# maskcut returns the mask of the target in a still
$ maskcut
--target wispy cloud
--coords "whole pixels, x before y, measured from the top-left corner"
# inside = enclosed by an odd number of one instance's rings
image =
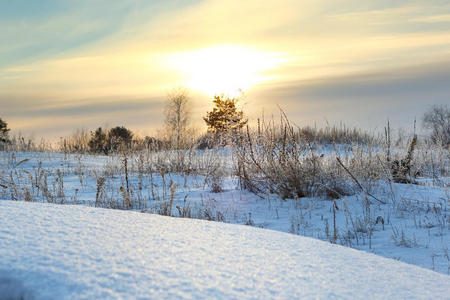
[[[11,126],[30,130],[34,126],[24,127],[26,117],[36,110],[36,118],[54,117],[58,115],[75,116],[85,124],[108,121],[118,110],[140,113],[145,110],[150,114],[159,109],[167,88],[182,81],[182,73],[164,63],[166,58],[175,53],[189,53],[218,45],[235,45],[255,49],[268,56],[281,53],[283,62],[272,68],[262,70],[260,75],[271,80],[254,86],[248,93],[249,100],[267,104],[278,102],[289,107],[299,103],[293,118],[323,114],[345,117],[349,110],[338,110],[339,104],[348,103],[355,112],[368,113],[359,99],[366,99],[364,105],[375,108],[377,101],[381,101],[391,108],[400,106],[409,98],[420,104],[428,93],[436,101],[445,101],[447,73],[440,66],[447,66],[450,55],[450,4],[446,1],[417,1],[409,2],[345,0],[337,1],[270,0],[266,1],[211,0],[207,1],[96,1],[43,1],[40,8],[26,1],[0,2],[0,40],[5,41],[0,44],[0,82],[2,113],[12,116]],[[138,127],[151,126],[147,118],[124,118]],[[16,105],[7,98],[20,99],[21,106]],[[379,119],[385,120],[387,112],[379,112]],[[294,100],[299,99],[313,99],[309,103]],[[66,118],[61,121],[72,125]],[[89,99],[90,105],[81,99]]]
[[[413,21],[417,22],[434,23],[450,23],[450,14],[443,14],[439,15],[423,16],[413,19]]]
[[[450,86],[446,83],[450,82],[450,56],[447,61],[416,65],[403,68],[394,68],[372,72],[363,72],[351,75],[325,77],[319,79],[288,82],[276,84],[268,84],[254,92],[253,99],[264,99],[262,95],[269,99],[276,99],[291,117],[300,125],[307,125],[315,122],[324,125],[326,120],[335,123],[341,122],[355,126],[362,126],[369,129],[380,128],[389,117],[395,126],[411,126],[416,118],[420,120],[423,112],[431,105],[447,103],[450,92]],[[251,102],[248,107],[266,106],[275,109],[272,101],[265,101],[261,103]],[[261,111],[254,111],[255,116]]]

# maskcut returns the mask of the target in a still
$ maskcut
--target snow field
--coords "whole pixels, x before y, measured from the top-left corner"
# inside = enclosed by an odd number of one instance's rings
[[[198,220],[174,218],[135,212],[103,209],[80,206],[0,201],[0,260],[2,268],[0,282],[11,281],[21,288],[21,296],[37,299],[109,299],[132,298],[171,299],[175,298],[256,299],[277,298],[281,299],[306,298],[331,299],[335,298],[360,299],[368,297],[372,299],[402,298],[419,299],[450,299],[450,281],[449,276],[367,253],[309,238],[251,227]]]

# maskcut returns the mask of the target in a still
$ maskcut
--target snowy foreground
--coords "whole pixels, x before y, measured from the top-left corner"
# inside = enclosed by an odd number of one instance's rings
[[[4,201],[0,201],[0,298],[25,299],[36,299],[173,298],[256,298],[260,299],[279,298],[290,299],[297,298],[371,298],[398,299],[403,298],[450,299],[450,277],[426,269],[352,249],[313,239],[275,231],[246,226],[198,220],[166,217],[130,211],[112,210],[80,206]]]

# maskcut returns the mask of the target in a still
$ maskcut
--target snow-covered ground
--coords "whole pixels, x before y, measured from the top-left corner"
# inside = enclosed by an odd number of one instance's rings
[[[423,185],[381,184],[374,187],[373,193],[388,204],[381,204],[373,199],[369,207],[363,194],[336,199],[335,219],[333,212],[334,201],[315,198],[304,198],[296,200],[282,200],[273,195],[261,198],[247,191],[240,190],[234,177],[226,177],[221,184],[224,190],[219,193],[212,193],[209,181],[203,176],[192,174],[158,173],[151,176],[147,173],[139,174],[136,159],[130,158],[128,162],[129,172],[129,187],[135,200],[135,210],[160,214],[172,199],[170,214],[177,217],[184,211],[189,211],[193,218],[211,219],[228,223],[243,224],[305,236],[339,244],[419,266],[445,274],[450,273],[450,195],[448,185],[437,185],[427,179],[422,179]],[[34,201],[95,206],[96,197],[103,199],[100,206],[113,207],[123,205],[123,196],[118,187],[126,186],[122,158],[84,155],[68,155],[53,153],[10,153],[2,152],[0,162],[4,172],[0,172],[0,183],[8,187],[0,189],[0,199],[30,200]],[[105,183],[99,194],[98,189],[99,178],[105,178]],[[48,189],[47,193],[43,193],[44,182]],[[441,184],[447,178],[439,178]]]
[[[173,218],[130,211],[112,210],[81,206],[18,202],[14,201],[0,201],[0,299],[145,299],[183,298],[188,299],[303,299],[307,298],[324,299],[450,299],[450,281],[448,276],[415,266],[356,250],[301,236],[251,227],[189,219]]]

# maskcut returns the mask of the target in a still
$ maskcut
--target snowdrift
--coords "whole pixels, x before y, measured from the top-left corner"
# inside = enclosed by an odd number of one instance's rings
[[[280,232],[250,227],[197,220],[173,218],[136,212],[93,208],[82,206],[59,205],[6,201],[0,201],[0,293],[0,297],[18,299],[52,299],[171,298],[278,299],[311,298],[372,298],[397,299],[401,298],[450,299],[450,277],[426,269],[313,239]]]

